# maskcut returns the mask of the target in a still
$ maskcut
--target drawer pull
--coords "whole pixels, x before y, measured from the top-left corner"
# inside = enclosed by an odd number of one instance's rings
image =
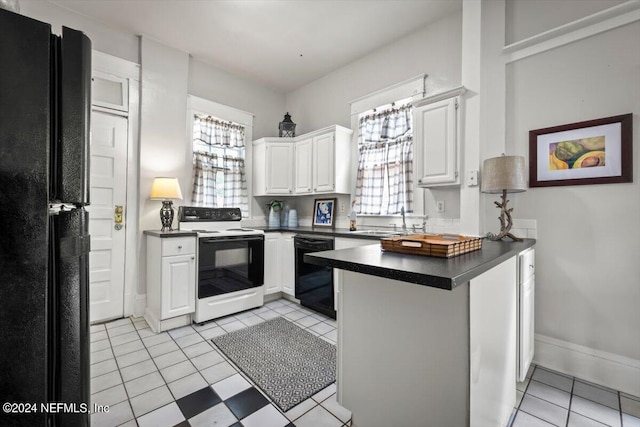
[[[182,246],[180,245],[179,244],[178,249],[182,249]]]

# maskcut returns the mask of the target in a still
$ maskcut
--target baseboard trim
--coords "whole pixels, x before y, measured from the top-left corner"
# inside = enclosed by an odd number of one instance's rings
[[[133,314],[134,317],[140,317],[144,315],[145,314],[146,306],[146,294],[136,294],[135,297],[134,307]]]
[[[640,360],[630,358],[560,340],[543,335],[535,334],[535,354],[533,362],[538,365],[569,375],[636,396],[640,396]]]

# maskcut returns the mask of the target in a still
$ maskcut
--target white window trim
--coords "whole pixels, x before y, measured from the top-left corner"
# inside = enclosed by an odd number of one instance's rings
[[[191,205],[191,191],[193,187],[193,124],[195,114],[199,114],[212,116],[222,120],[232,121],[245,127],[245,175],[247,180],[248,206],[248,219],[252,217],[252,180],[251,176],[252,166],[252,154],[253,126],[254,114],[205,99],[190,95],[187,96],[187,141],[185,154],[187,161],[183,178],[183,182],[187,183],[187,194],[183,194],[184,200],[184,205]]]
[[[357,165],[358,161],[358,139],[359,115],[374,108],[404,99],[413,98],[413,102],[423,99],[426,93],[426,82],[427,74],[422,74],[388,87],[387,87],[350,101],[351,109],[351,127],[354,131],[352,138],[352,155],[351,182],[352,194],[355,198],[356,190]],[[424,190],[417,185],[414,179],[414,210],[411,214],[407,214],[406,217],[424,217],[425,213],[424,198]],[[400,213],[393,215],[362,215],[363,218],[369,218],[373,219],[377,218],[384,219],[386,226],[389,219],[395,219],[401,217]]]

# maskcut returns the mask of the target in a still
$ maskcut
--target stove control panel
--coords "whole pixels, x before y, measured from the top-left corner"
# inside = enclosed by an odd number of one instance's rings
[[[240,221],[242,217],[240,208],[223,208],[201,207],[180,206],[178,210],[178,222],[196,222],[229,221]]]

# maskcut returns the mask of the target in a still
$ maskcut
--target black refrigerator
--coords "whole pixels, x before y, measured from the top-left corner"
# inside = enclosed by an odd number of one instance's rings
[[[61,36],[53,35],[49,25],[6,10],[0,10],[0,220],[0,400],[3,404],[14,403],[13,407],[4,406],[0,414],[0,426],[89,426],[90,395],[89,352],[89,255],[88,214],[85,209],[89,202],[89,135],[91,67],[91,42],[83,33],[64,27]],[[61,403],[65,406],[44,406],[48,403]]]

